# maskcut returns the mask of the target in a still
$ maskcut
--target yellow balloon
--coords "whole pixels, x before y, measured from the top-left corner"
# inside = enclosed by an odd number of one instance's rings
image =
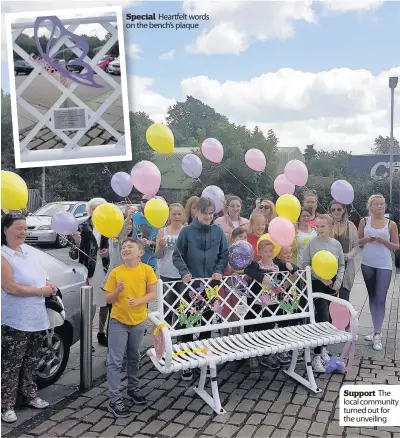
[[[294,195],[286,194],[279,197],[276,203],[276,209],[278,216],[287,218],[293,223],[297,222],[300,215],[301,210],[301,206],[299,201]]]
[[[262,235],[259,239],[257,243],[257,248],[261,241],[266,240],[268,240],[272,242],[274,246],[273,255],[274,258],[278,255],[281,250],[281,246],[280,246],[273,241],[270,236],[268,232],[267,234]]]
[[[325,280],[330,280],[337,274],[338,268],[338,262],[336,257],[330,252],[325,250],[321,250],[314,255],[312,259],[312,268],[317,276]]]
[[[165,125],[161,123],[155,123],[150,126],[147,130],[146,135],[146,139],[150,147],[157,152],[168,155],[173,153],[174,149],[174,136],[170,128]]]
[[[110,203],[106,203],[98,206],[95,210],[92,216],[93,225],[100,234],[106,237],[110,238],[114,238],[118,236],[122,229],[124,222],[124,217],[122,212],[120,208]]]
[[[1,208],[4,210],[19,210],[23,209],[27,206],[28,198],[28,190],[27,186],[25,182],[20,176],[13,172],[7,171],[1,171]]]
[[[168,205],[165,200],[159,198],[155,198],[149,200],[146,204],[144,211],[144,215],[147,220],[152,226],[156,228],[160,228],[164,226],[168,220],[169,214],[169,210]]]

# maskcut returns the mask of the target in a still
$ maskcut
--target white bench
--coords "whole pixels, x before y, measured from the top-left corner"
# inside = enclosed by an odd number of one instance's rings
[[[212,302],[217,300],[231,312],[226,318],[216,313],[212,313],[212,318],[208,321],[202,317],[202,325],[197,324],[191,327],[178,326],[179,305],[183,302],[186,307],[183,313],[188,316],[195,310],[193,299],[187,297],[187,291],[194,290],[193,285],[201,282],[207,289],[212,280],[208,279],[195,280],[188,284],[181,283],[181,290],[176,294],[175,288],[179,282],[164,283],[160,280],[157,287],[157,311],[149,313],[149,318],[155,325],[154,347],[146,352],[160,373],[172,373],[190,369],[201,368],[200,379],[195,391],[218,415],[226,412],[221,406],[216,375],[216,365],[227,362],[283,352],[293,352],[291,363],[284,372],[314,393],[320,392],[314,377],[311,361],[311,349],[320,346],[343,343],[349,346],[353,338],[351,333],[339,330],[329,322],[315,323],[313,299],[320,298],[342,304],[348,309],[354,322],[357,320],[357,313],[351,304],[344,300],[323,294],[313,293],[311,285],[311,271],[309,267],[304,271],[299,271],[295,279],[291,281],[289,273],[279,273],[284,275],[279,284],[290,283],[290,294],[281,292],[280,298],[284,298],[293,304],[298,303],[297,313],[282,312],[277,306],[268,306],[264,308],[271,316],[261,317],[254,307],[266,292],[262,290],[255,295],[251,290],[256,283],[253,279],[248,286],[234,287],[238,282],[238,277],[224,277],[219,287],[225,289],[225,298],[214,298]],[[188,334],[198,334],[205,331],[213,331],[240,326],[242,333],[225,336],[218,336],[191,342],[173,343],[172,338]],[[244,326],[295,320],[300,323],[305,317],[311,321],[307,324],[243,333]],[[296,372],[299,350],[304,350],[304,359],[306,367],[306,378]],[[205,385],[208,367],[210,372],[212,395],[207,393]],[[232,294],[239,299],[239,303],[232,308],[228,303]],[[230,321],[228,317],[236,311],[239,316],[237,321]],[[246,312],[253,312],[257,319],[245,319]],[[172,321],[172,326],[167,323],[169,314],[175,315],[176,320]],[[245,294],[254,298],[253,303],[246,304]],[[173,294],[174,300],[166,300],[167,292]],[[269,274],[270,278],[277,283],[276,274]],[[303,309],[299,304],[299,297],[303,297]]]

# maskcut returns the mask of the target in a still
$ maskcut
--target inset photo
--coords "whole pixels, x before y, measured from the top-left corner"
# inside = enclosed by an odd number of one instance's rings
[[[130,161],[132,157],[127,80],[123,32],[122,10],[118,7],[64,11],[6,14],[6,22],[15,158],[15,168],[21,168],[120,161]]]

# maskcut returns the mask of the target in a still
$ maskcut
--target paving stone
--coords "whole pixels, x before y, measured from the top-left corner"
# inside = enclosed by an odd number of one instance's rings
[[[175,399],[174,399],[170,397],[163,397],[163,398],[156,402],[157,403],[152,404],[152,407],[157,410],[163,410],[170,406],[171,404],[175,402]]]
[[[344,432],[344,427],[342,427],[339,425],[339,421],[332,421],[329,423],[328,430],[328,434],[334,435],[338,435],[342,436],[343,430]],[[347,430],[351,432],[351,428]],[[349,433],[348,434],[349,436]]]
[[[86,406],[95,408],[101,405],[104,401],[108,400],[108,396],[103,394],[99,394],[101,395],[98,395],[87,402]]]
[[[242,427],[236,436],[236,438],[247,438],[252,437],[257,428],[256,426],[249,425],[245,425],[247,426]]]
[[[331,413],[323,411],[319,411],[317,415],[315,421],[318,422],[326,424],[330,421],[329,420]]]
[[[188,397],[182,396],[172,405],[172,409],[184,409],[191,403],[192,399]]]
[[[303,406],[300,411],[299,414],[299,418],[311,419],[313,416],[315,412],[315,409],[313,408]]]
[[[270,408],[269,411],[271,412],[280,413],[284,411],[286,407],[287,404],[282,402],[274,402]]]
[[[167,410],[158,415],[158,418],[164,421],[168,422],[173,420],[180,412],[179,410],[169,409],[167,409]]]
[[[263,425],[257,430],[253,436],[255,437],[253,438],[263,438],[270,437],[274,429],[273,427],[269,426],[265,426]]]
[[[79,423],[75,420],[67,420],[60,423],[48,431],[49,435],[54,434],[57,436],[62,436],[66,434],[66,432]]]
[[[199,398],[197,398],[191,402],[187,407],[186,409],[189,410],[196,411],[194,412],[199,412],[205,404],[203,400]]]
[[[310,426],[311,422],[312,421],[302,419],[298,419],[292,430],[302,432],[307,432]]]
[[[236,434],[239,429],[239,427],[233,425],[227,424],[225,427],[220,430],[217,434],[218,437],[223,438],[230,438]]]
[[[274,430],[270,436],[270,438],[286,438],[289,436],[290,432],[289,430],[280,428],[278,428]]]
[[[334,409],[334,404],[331,402],[321,401],[319,407],[320,410],[322,410],[330,412]]]
[[[64,419],[68,417],[75,412],[74,410],[70,409],[62,409],[62,410],[58,412],[51,417],[50,416],[50,420],[57,421],[59,421]]]
[[[223,427],[225,427],[224,425],[216,423],[212,423],[205,429],[204,434],[213,436],[217,434]]]
[[[29,432],[36,435],[40,435],[47,431],[57,424],[55,421],[47,420],[40,424]]]
[[[311,423],[311,426],[308,432],[310,434],[319,436],[323,436],[324,434],[325,429],[327,425],[326,423],[320,423],[315,421]]]
[[[255,413],[256,414],[252,414],[247,420],[246,423],[252,425],[257,425],[261,424],[263,419],[265,418],[265,414],[261,414]]]
[[[29,150],[33,149],[44,143],[42,139],[38,138],[39,139],[36,139],[30,142],[27,147]]]
[[[83,408],[85,409],[78,410],[74,412],[71,416],[71,418],[74,418],[79,419],[83,418],[93,412],[95,410],[92,408]]]
[[[80,397],[78,398],[67,406],[68,408],[72,409],[76,409],[81,407],[86,404],[89,400],[88,398],[84,397]]]
[[[92,139],[87,136],[88,135],[83,135],[81,139],[78,141],[78,145],[81,146],[86,146],[91,140]]]
[[[248,399],[258,400],[261,396],[264,393],[265,389],[260,389],[252,388],[246,395],[245,397]]]
[[[295,422],[296,422],[296,418],[295,417],[283,416],[281,423],[279,425],[280,428],[283,429],[291,429]]]
[[[102,138],[105,140],[109,140],[112,136],[108,131],[103,132],[100,136]]]
[[[133,421],[133,422],[123,429],[120,433],[123,435],[134,436],[134,434],[144,428],[146,424],[143,422]]]
[[[368,428],[361,428],[360,431],[361,435],[367,435],[371,437],[384,438],[389,438],[391,437],[391,433],[386,431],[380,430],[376,430]]]
[[[319,404],[320,400],[321,399],[315,398],[308,398],[307,403],[306,401],[306,406],[315,408]]]
[[[201,429],[206,423],[209,419],[209,417],[205,415],[196,415],[196,416],[193,420],[190,425],[191,427],[197,429]]]
[[[297,415],[298,411],[299,411],[300,407],[299,405],[292,404],[288,404],[284,412],[285,415],[290,415],[294,416]]]
[[[183,428],[184,430],[184,425],[175,423],[170,423],[162,430],[161,434],[170,437],[172,437],[179,433]]]
[[[195,415],[195,413],[187,411],[184,411],[179,417],[175,419],[175,422],[183,424],[187,424],[192,420]]]
[[[198,432],[198,430],[190,428],[184,428],[177,436],[177,438],[194,438]]]
[[[228,422],[231,424],[236,425],[241,425],[245,420],[247,415],[245,414],[238,413],[234,413],[231,417]]]
[[[52,132],[51,132],[44,134],[43,136],[41,132],[40,134],[40,138],[45,141],[47,141],[54,137],[55,137],[56,134]]]
[[[141,432],[144,434],[154,435],[166,426],[167,423],[163,421],[158,420],[154,420],[148,424]]]
[[[101,432],[107,428],[113,423],[114,419],[108,418],[103,418],[91,428],[91,431],[97,432]]]
[[[237,405],[236,410],[236,411],[243,412],[250,412],[254,406],[256,402],[254,400],[244,399]]]
[[[339,396],[339,392],[335,392],[329,391],[324,395],[323,400],[328,402],[331,401],[333,402],[337,400]]]
[[[278,398],[278,402],[286,402],[286,403],[291,401],[292,396],[291,392],[284,392],[282,391]]]
[[[293,404],[304,405],[306,403],[307,397],[306,395],[300,394],[296,394],[293,399],[292,402]]]
[[[79,423],[66,433],[67,436],[75,438],[75,437],[79,437],[87,431],[91,426],[90,424],[83,423]]]
[[[264,419],[263,422],[263,424],[274,426],[277,426],[281,420],[282,416],[281,414],[273,413],[268,413]]]
[[[156,411],[151,409],[147,409],[140,413],[137,417],[136,419],[140,421],[144,421],[146,422],[152,417],[157,415],[159,413]]]
[[[51,149],[56,145],[58,141],[55,139],[51,139],[40,145],[35,149],[40,150],[44,150]]]
[[[120,432],[124,429],[124,426],[111,425],[111,426],[106,429],[100,436],[102,438],[113,438],[117,437]]]
[[[95,138],[97,137],[101,134],[101,130],[97,128],[95,128],[91,130],[87,133],[91,138]]]
[[[279,395],[278,392],[274,391],[273,391],[268,390],[263,393],[265,394],[262,394],[261,399],[264,400],[271,401],[275,401]]]

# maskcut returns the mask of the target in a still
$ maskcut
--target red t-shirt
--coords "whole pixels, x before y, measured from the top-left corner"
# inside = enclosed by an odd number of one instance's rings
[[[255,258],[258,254],[257,245],[259,239],[261,238],[254,234],[252,234],[251,233],[247,235],[247,239],[248,241],[252,246],[254,250],[254,254]]]

